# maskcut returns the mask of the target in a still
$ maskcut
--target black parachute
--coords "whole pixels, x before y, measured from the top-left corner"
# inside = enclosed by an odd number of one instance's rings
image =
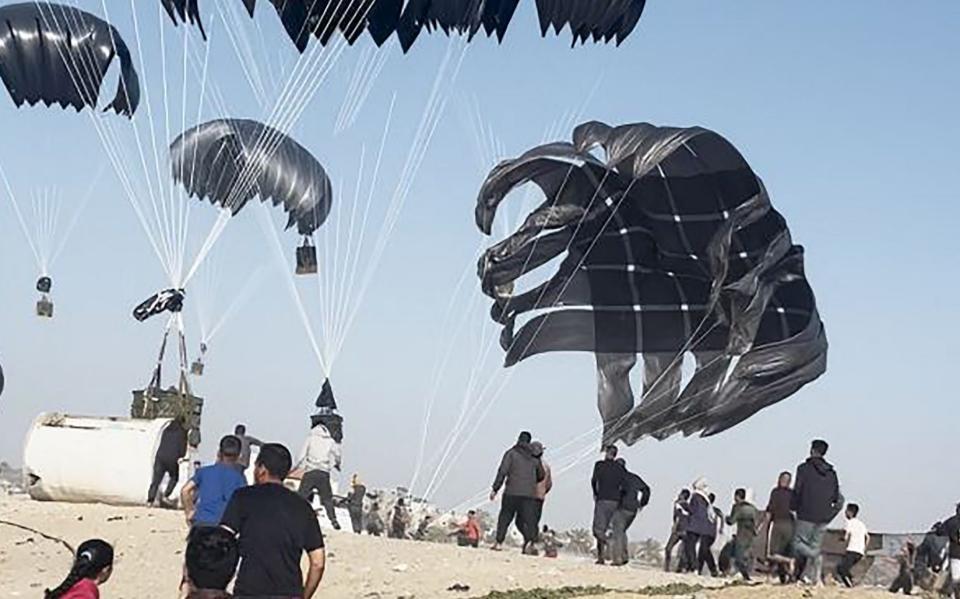
[[[159,292],[153,295],[142,302],[134,309],[133,314],[135,319],[142,322],[154,316],[164,312],[177,313],[182,311],[185,294],[183,289],[168,289]]]
[[[502,40],[521,0],[313,0],[309,2],[292,2],[288,0],[270,0],[288,35],[301,53],[305,50],[312,35],[325,46],[338,31],[352,45],[366,30],[377,45],[383,45],[394,33],[406,53],[423,30],[465,34],[471,38],[481,31]],[[569,27],[575,43],[589,40],[620,43],[632,33],[640,19],[646,0],[535,0],[543,36],[552,28],[559,34],[564,28]],[[160,0],[174,23],[190,21],[204,32],[197,0]],[[257,0],[241,0],[250,16],[254,15]]]
[[[324,168],[309,152],[290,137],[257,121],[241,119],[218,119],[192,127],[177,137],[170,146],[173,178],[184,186],[189,194],[237,213],[255,196],[282,206],[288,215],[287,229],[295,225],[301,235],[308,236],[323,224],[330,212],[332,201],[332,186]]]
[[[78,8],[42,1],[0,5],[0,77],[16,105],[44,103],[48,106],[57,103],[63,107],[72,106],[78,111],[87,106],[96,108],[103,79],[115,57],[120,59],[120,73],[117,93],[110,104],[104,108],[129,117],[136,111],[140,98],[139,79],[126,44],[115,27],[95,16]]]
[[[793,245],[785,220],[771,205],[764,186],[734,146],[718,134],[700,127],[676,128],[639,124],[614,127],[592,121],[576,128],[573,141],[547,144],[497,166],[488,176],[477,199],[477,226],[489,235],[498,205],[511,190],[532,181],[547,198],[512,236],[485,251],[478,268],[484,292],[495,298],[492,317],[504,326],[501,338],[508,366],[535,354],[553,351],[586,351],[595,353],[605,440],[632,443],[646,435],[662,438],[675,433],[711,435],[736,425],[761,409],[787,397],[825,372],[827,341],[811,289],[803,273],[803,248]],[[546,282],[525,293],[514,294],[514,281],[561,255],[559,270]],[[636,406],[628,375],[639,355],[644,357],[643,400]],[[682,386],[683,354],[691,354],[697,365],[688,384]],[[591,153],[599,147],[606,153],[602,160]]]
[[[318,411],[310,417],[311,421],[311,428],[321,425],[327,428],[335,442],[342,443],[343,439],[343,418],[339,413],[335,398],[328,378],[325,379],[320,392],[315,402]]]

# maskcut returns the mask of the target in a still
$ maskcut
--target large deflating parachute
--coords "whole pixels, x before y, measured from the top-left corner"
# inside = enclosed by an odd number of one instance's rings
[[[301,53],[306,49],[311,35],[325,46],[338,30],[350,44],[356,42],[366,30],[377,45],[383,45],[392,35],[396,35],[404,51],[408,51],[423,30],[465,34],[472,37],[481,30],[502,40],[521,0],[314,0],[310,1],[270,0],[277,12],[288,35]],[[646,0],[535,0],[543,35],[552,27],[558,34],[568,26],[576,43],[590,40],[620,43],[634,30],[640,19]],[[176,23],[181,21],[196,24],[203,31],[198,0],[160,0],[171,19]],[[241,0],[252,18],[256,7],[256,0]]]
[[[489,235],[498,205],[516,187],[533,181],[547,197],[514,234],[488,249],[479,262],[483,291],[496,300],[491,315],[504,326],[501,337],[508,367],[532,355],[554,351],[586,351],[595,353],[604,441],[632,443],[646,435],[663,438],[676,433],[710,435],[732,427],[767,406],[784,399],[825,372],[827,341],[812,291],[804,275],[802,247],[793,244],[784,218],[772,207],[763,184],[733,145],[716,133],[700,127],[677,128],[638,124],[615,127],[592,121],[576,128],[573,141],[546,144],[495,167],[482,186],[476,209],[477,226]],[[544,283],[525,293],[514,293],[515,280],[556,258],[562,258],[558,271]],[[636,406],[629,378],[639,353],[643,360],[643,394]],[[691,379],[682,386],[684,355],[691,355],[696,366]]]
[[[44,0],[0,6],[0,76],[17,107],[25,102],[33,106],[41,101],[48,106],[57,103],[63,107],[72,106],[78,111],[87,106],[96,108],[103,79],[115,56],[120,59],[120,75],[116,96],[105,109],[130,117],[139,105],[140,92],[138,75],[134,68],[128,47],[115,28],[98,17],[74,7],[51,3]]]
[[[256,196],[282,206],[288,215],[287,229],[295,225],[301,235],[310,236],[327,219],[332,203],[332,190],[330,181],[323,167],[308,151],[291,138],[257,121],[241,119],[218,119],[192,127],[177,137],[170,146],[173,178],[183,184],[189,194],[230,210],[235,214]]]

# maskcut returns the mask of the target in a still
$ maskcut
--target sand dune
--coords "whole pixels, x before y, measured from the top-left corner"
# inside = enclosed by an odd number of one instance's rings
[[[485,549],[472,550],[443,545],[387,540],[336,532],[328,534],[329,567],[320,597],[388,599],[405,598],[427,599],[458,597],[481,597],[495,590],[601,586],[607,588],[634,591],[676,583],[715,584],[708,580],[640,568],[619,569],[598,567],[585,560],[566,558],[554,560],[521,556],[513,552],[496,553]],[[134,599],[176,597],[186,526],[178,512],[84,504],[43,503],[13,497],[0,499],[0,520],[18,523],[75,545],[86,538],[101,537],[115,544],[118,558],[113,579],[103,589],[104,599]],[[32,532],[0,524],[0,597],[40,597],[44,588],[57,584],[69,567],[71,557],[63,545]],[[764,586],[685,593],[726,599],[797,598],[812,596],[800,589]],[[823,598],[872,596],[874,592],[828,589],[814,594]],[[632,593],[604,594],[606,599],[640,597]],[[455,583],[471,587],[467,593],[447,590]]]

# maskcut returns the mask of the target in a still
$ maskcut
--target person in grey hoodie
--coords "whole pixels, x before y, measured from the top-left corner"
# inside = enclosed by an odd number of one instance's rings
[[[503,493],[498,520],[494,550],[500,550],[510,526],[514,521],[524,540],[524,553],[531,550],[537,537],[537,531],[533,529],[536,515],[537,484],[545,478],[545,471],[539,458],[535,456],[531,447],[532,435],[525,431],[520,433],[517,443],[504,454],[492,486],[490,500],[495,501],[502,487]]]
[[[822,559],[821,550],[824,533],[827,526],[843,508],[844,499],[840,491],[838,476],[832,465],[824,459],[829,447],[826,441],[817,439],[811,443],[810,457],[797,468],[791,508],[796,514],[796,521],[794,539],[794,550],[798,558],[797,569],[797,577],[803,579],[806,569],[811,569],[811,575],[808,580],[818,586],[822,584]]]

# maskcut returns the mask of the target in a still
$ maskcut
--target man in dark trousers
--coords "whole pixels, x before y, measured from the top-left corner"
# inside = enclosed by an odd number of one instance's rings
[[[525,431],[520,433],[517,443],[504,454],[493,484],[489,500],[494,501],[502,487],[503,495],[498,520],[494,550],[499,550],[506,537],[507,531],[514,520],[524,539],[524,553],[529,552],[534,549],[537,531],[533,529],[536,509],[537,484],[545,478],[545,472],[541,462],[535,455],[531,447],[532,435]]]
[[[269,443],[263,445],[255,463],[254,476],[257,484],[235,491],[220,522],[222,527],[237,535],[242,559],[235,582],[234,597],[241,598],[284,597],[310,599],[314,596],[322,579],[325,567],[324,541],[317,517],[310,504],[296,493],[287,489],[282,483],[292,468],[292,458],[288,449],[282,445]],[[300,567],[303,552],[309,557],[309,569],[305,582]]]
[[[832,465],[824,459],[829,447],[826,441],[817,439],[811,443],[810,457],[797,468],[793,497],[792,508],[796,515],[794,539],[794,549],[798,559],[797,568],[797,576],[803,580],[805,571],[809,569],[812,575],[807,580],[818,586],[822,586],[822,559],[821,550],[824,533],[827,526],[843,508],[844,500],[841,493],[837,474]]]
[[[241,450],[237,460],[237,464],[241,472],[245,473],[250,464],[251,446],[262,447],[263,443],[258,439],[247,434],[246,427],[244,424],[237,424],[235,428],[234,435],[241,441]]]
[[[173,492],[179,480],[179,460],[186,455],[187,443],[187,432],[181,417],[176,417],[162,432],[158,450],[154,462],[152,480],[148,492],[147,503],[152,506],[158,498],[158,491],[165,474],[169,479],[163,494],[158,500],[162,507]]]
[[[616,446],[610,445],[605,448],[605,458],[595,464],[591,482],[595,502],[593,522],[593,533],[597,541],[597,564],[601,565],[605,563],[605,551],[607,543],[607,536],[613,518],[619,507],[624,493],[626,474],[625,468],[616,462],[618,451]]]
[[[611,557],[613,565],[618,566],[626,565],[629,561],[628,538],[627,532],[638,514],[649,502],[651,493],[650,488],[640,476],[626,469],[626,464],[624,458],[617,458],[616,462],[625,470],[625,476],[623,484],[623,491],[619,506],[612,520]]]
[[[685,571],[687,566],[685,557],[686,553],[683,545],[683,541],[686,535],[686,529],[689,518],[689,502],[691,494],[688,489],[682,489],[679,493],[673,505],[672,522],[671,534],[665,546],[665,571],[671,571],[672,554],[675,547],[680,544],[678,571]]]
[[[954,599],[960,599],[960,503],[958,503],[955,510],[955,514],[944,522],[941,529],[944,536],[946,536],[948,541],[948,554],[949,580],[950,588],[947,590],[952,591]]]

